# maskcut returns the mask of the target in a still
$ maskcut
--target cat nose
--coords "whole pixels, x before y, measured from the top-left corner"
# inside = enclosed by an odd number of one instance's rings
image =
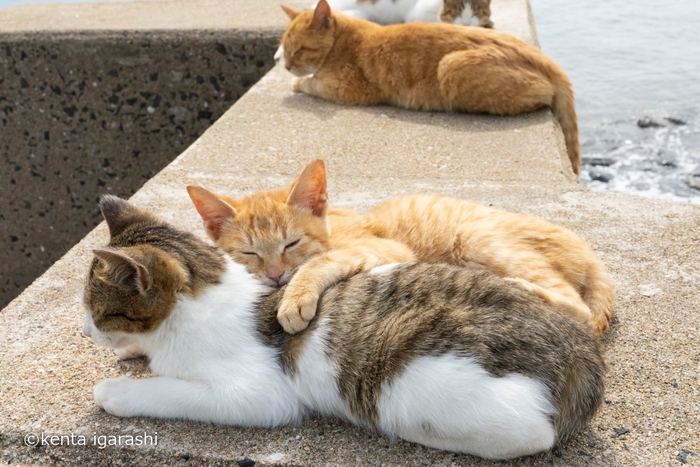
[[[279,285],[279,282],[283,274],[283,271],[276,271],[272,272],[268,272],[267,275],[272,280]]]
[[[285,67],[289,72],[291,69],[291,64],[289,62],[285,60]]]
[[[86,337],[91,338],[91,332],[89,328],[90,327],[84,326],[83,329],[83,333]]]

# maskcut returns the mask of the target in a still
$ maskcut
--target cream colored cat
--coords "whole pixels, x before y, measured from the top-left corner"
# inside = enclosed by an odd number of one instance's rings
[[[405,196],[382,203],[364,216],[329,208],[326,187],[326,173],[323,161],[318,160],[311,163],[289,188],[256,193],[241,200],[235,200],[214,194],[200,187],[188,186],[189,194],[202,218],[209,237],[251,272],[273,285],[289,284],[277,315],[285,330],[291,333],[301,331],[315,314],[318,297],[330,285],[365,270],[395,262],[446,262],[458,265],[476,263],[527,288],[564,312],[591,325],[600,336],[607,330],[613,309],[614,291],[602,264],[588,244],[569,230],[538,218],[499,210],[456,199],[427,195]]]

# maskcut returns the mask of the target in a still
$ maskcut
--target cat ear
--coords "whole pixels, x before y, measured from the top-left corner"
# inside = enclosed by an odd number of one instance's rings
[[[323,160],[319,159],[309,164],[304,170],[292,189],[287,201],[289,205],[302,207],[311,210],[314,215],[318,217],[324,217],[328,203],[326,169]]]
[[[133,291],[137,291],[142,294],[150,288],[152,281],[151,275],[145,267],[129,255],[127,251],[116,249],[106,249],[94,249],[93,252],[103,264],[106,269],[105,279],[114,284],[125,289]]]
[[[146,215],[137,208],[126,201],[113,195],[103,195],[100,200],[100,209],[107,224],[109,229],[110,236],[113,237],[121,233],[129,225],[134,221],[134,215]]]
[[[290,19],[291,20],[295,19],[302,12],[293,9],[284,5],[281,5],[281,7]]]
[[[325,30],[329,27],[331,19],[331,9],[329,5],[326,0],[319,0],[315,10],[313,18],[309,27],[310,29]]]
[[[205,230],[208,236],[215,242],[220,239],[225,229],[232,221],[236,215],[235,209],[212,192],[196,185],[188,185],[187,188],[188,193],[194,205],[202,219]]]

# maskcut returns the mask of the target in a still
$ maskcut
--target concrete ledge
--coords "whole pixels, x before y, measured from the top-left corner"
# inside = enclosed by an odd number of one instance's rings
[[[0,309],[102,220],[95,202],[104,192],[128,197],[185,149],[275,64],[272,57],[284,28],[284,15],[276,15],[276,2],[209,2],[202,5],[189,2],[23,5],[0,10],[0,128],[0,142],[0,186],[8,187],[8,194],[0,203],[0,239],[6,246],[0,253]]]
[[[611,272],[619,298],[614,323],[606,339],[609,372],[605,405],[586,431],[558,451],[516,461],[523,465],[676,465],[683,449],[700,454],[700,374],[700,334],[697,318],[700,300],[700,206],[587,191],[575,182],[564,153],[563,139],[548,110],[513,118],[421,113],[386,107],[348,108],[290,92],[291,76],[278,66],[257,84],[185,152],[134,195],[133,201],[174,223],[204,236],[198,215],[191,206],[183,185],[194,182],[233,196],[289,183],[312,158],[325,157],[330,171],[330,198],[335,205],[364,210],[384,198],[408,192],[435,192],[539,216],[567,226],[591,242]],[[0,313],[0,461],[68,465],[246,465],[245,456],[262,465],[502,465],[465,456],[432,450],[402,441],[394,442],[334,420],[312,420],[300,426],[269,430],[236,428],[167,420],[113,418],[97,408],[92,399],[92,386],[103,379],[120,375],[147,376],[147,362],[120,362],[109,351],[95,347],[82,334],[81,283],[91,257],[90,249],[107,241],[106,227],[100,225]],[[84,434],[90,443],[94,435],[158,434],[158,445],[140,449],[121,447],[101,450],[93,446],[24,446],[22,439],[27,433]],[[517,24],[528,24],[526,0],[493,1],[495,19],[509,10],[525,12]],[[684,454],[689,466],[700,462],[700,457]]]

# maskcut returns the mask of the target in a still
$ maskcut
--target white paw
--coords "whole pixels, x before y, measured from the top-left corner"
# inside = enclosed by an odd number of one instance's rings
[[[297,77],[293,79],[292,86],[294,92],[305,92],[302,90],[303,82],[305,77]]]
[[[138,347],[137,345],[127,347],[114,350],[115,355],[122,360],[133,359],[143,357],[145,354]]]
[[[136,410],[135,403],[140,399],[135,387],[136,381],[126,377],[121,377],[114,379],[108,379],[101,382],[94,388],[93,393],[96,404],[112,415],[123,417],[128,417],[140,415]]]

